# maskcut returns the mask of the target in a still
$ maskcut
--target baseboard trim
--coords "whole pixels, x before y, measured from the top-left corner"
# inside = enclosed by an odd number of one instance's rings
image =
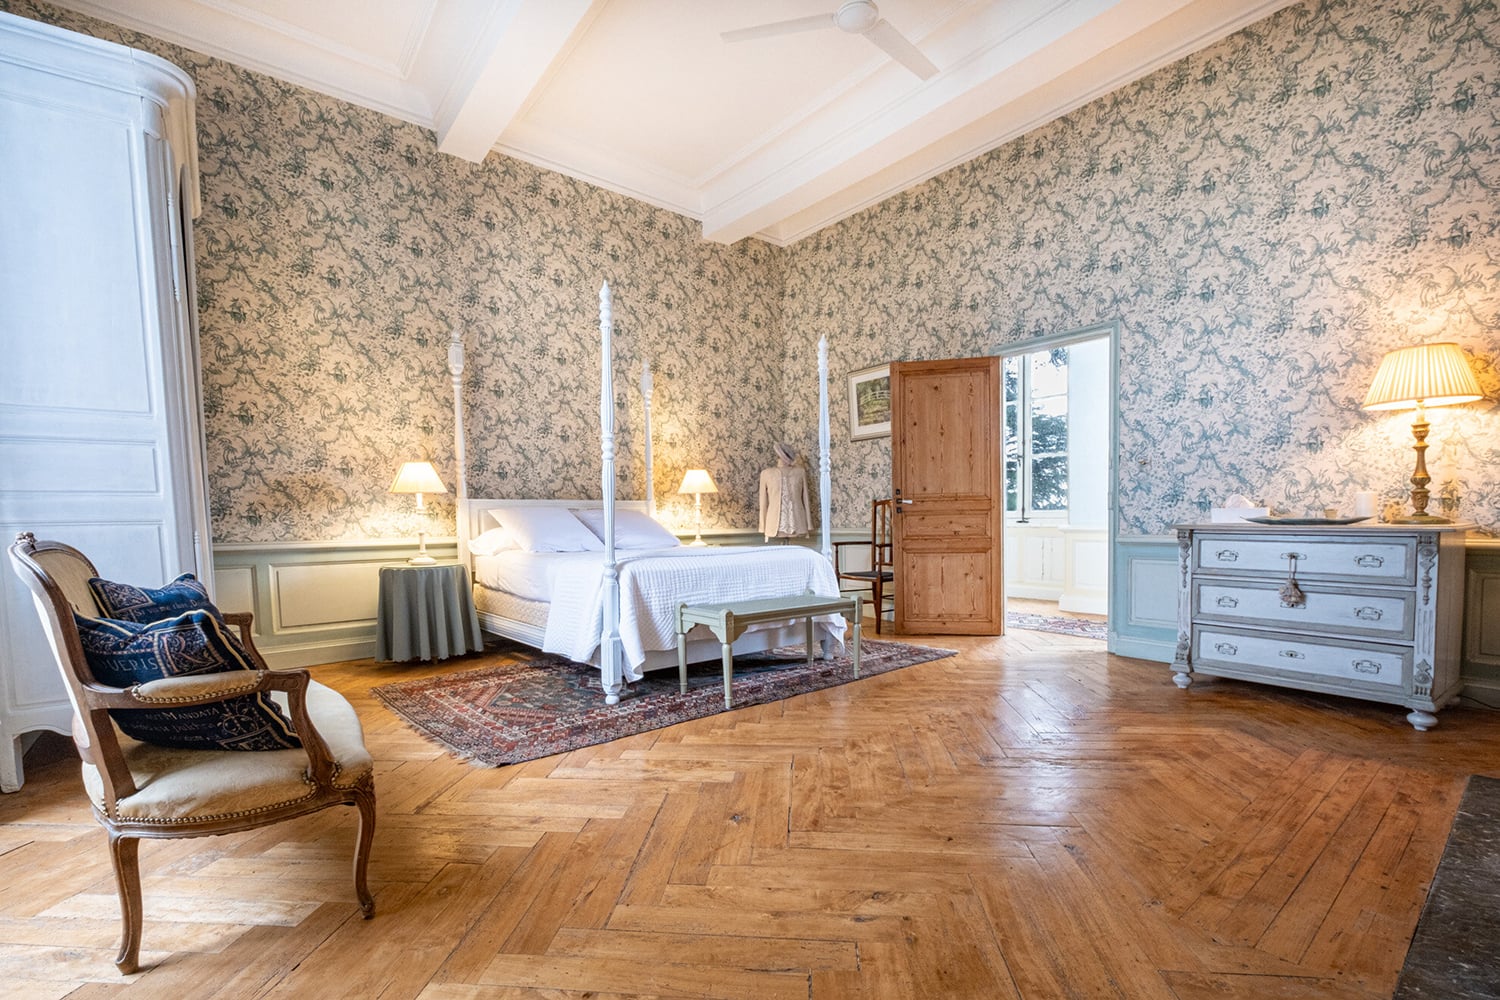
[[[1175,642],[1120,635],[1116,633],[1108,637],[1108,652],[1118,655],[1170,664],[1175,657],[1176,647]]]
[[[1467,706],[1491,709],[1500,709],[1500,681],[1487,678],[1461,678],[1463,685],[1459,694],[1459,702]]]
[[[376,642],[372,635],[364,639],[351,639],[279,645],[261,650],[263,658],[272,669],[281,670],[300,668],[350,660],[365,659],[374,657]]]

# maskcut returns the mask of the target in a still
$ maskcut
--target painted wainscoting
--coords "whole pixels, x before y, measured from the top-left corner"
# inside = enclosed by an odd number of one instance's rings
[[[1106,529],[1040,522],[1023,523],[1011,522],[1005,525],[1004,554],[1007,596],[1057,602],[1061,611],[1103,615],[1107,613],[1108,534]]]
[[[1176,536],[1122,536],[1117,543],[1118,572],[1114,574],[1114,614],[1110,622],[1109,649],[1117,654],[1168,663],[1173,659],[1177,636],[1178,557]],[[1461,673],[1464,683],[1463,696],[1478,704],[1500,708],[1500,539],[1471,538],[1466,547],[1466,572],[1463,655]]]
[[[226,611],[251,611],[254,615],[254,637],[258,647],[272,668],[293,668],[374,656],[379,570],[383,565],[404,564],[415,548],[408,539],[386,539],[363,542],[268,542],[221,544],[214,547],[215,602]],[[704,541],[716,545],[765,544],[762,535],[750,529],[704,530]],[[439,561],[457,560],[457,539],[449,537],[428,540],[428,552]],[[685,543],[692,538],[692,531],[678,534]],[[814,548],[817,536],[808,536]]]
[[[373,656],[379,569],[383,565],[404,563],[414,549],[407,539],[362,542],[305,542],[222,544],[214,548],[216,600],[225,610],[254,612],[256,643],[272,667],[287,668]],[[1177,544],[1174,536],[1127,536],[1117,541],[1108,649],[1117,654],[1166,663],[1173,659],[1177,636]],[[1466,696],[1486,705],[1500,707],[1500,539],[1472,539],[1467,546],[1463,671]],[[759,533],[749,530],[725,530],[703,534],[710,544],[765,544]],[[457,558],[456,538],[429,539],[428,548],[439,561]],[[834,540],[866,538],[869,533],[852,529],[835,531]],[[851,569],[861,560],[859,550],[846,551]],[[817,534],[795,541],[817,548]]]
[[[224,611],[253,611],[255,642],[272,668],[291,668],[374,656],[379,569],[384,565],[404,564],[415,548],[409,539],[388,539],[363,542],[306,542],[221,544],[214,547],[215,598]],[[441,562],[457,559],[457,540],[453,538],[428,539],[428,552]]]

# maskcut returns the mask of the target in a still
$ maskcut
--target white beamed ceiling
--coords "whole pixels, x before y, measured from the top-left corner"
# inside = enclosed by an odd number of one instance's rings
[[[435,130],[439,150],[476,161],[495,150],[701,220],[705,238],[726,243],[752,236],[783,246],[987,150],[1286,6],[1292,0],[881,0],[879,12],[940,67],[937,76],[923,82],[865,39],[830,28],[727,45],[722,31],[834,10],[840,0],[117,0],[52,0],[60,4]]]

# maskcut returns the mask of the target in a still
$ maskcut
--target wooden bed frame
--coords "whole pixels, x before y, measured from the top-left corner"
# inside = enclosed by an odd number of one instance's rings
[[[526,500],[470,499],[467,488],[462,383],[465,360],[463,342],[455,330],[449,344],[448,365],[453,389],[459,554],[473,578],[474,565],[467,541],[483,532],[484,511],[503,505],[553,506],[573,509],[600,508],[604,511],[605,587],[604,623],[595,662],[600,671],[607,704],[617,704],[624,685],[619,628],[619,572],[615,541],[615,510],[625,508],[655,514],[651,421],[652,376],[648,362],[643,363],[640,384],[643,403],[646,477],[644,502],[616,500],[614,393],[612,347],[612,299],[607,281],[598,293],[601,348],[601,383],[600,402],[602,467],[600,500]],[[818,342],[819,414],[819,462],[821,554],[832,563],[830,480],[827,337]],[[801,627],[791,626],[745,633],[734,645],[734,652],[752,652],[804,641]],[[543,632],[536,625],[480,611],[481,624],[491,632],[540,649]],[[706,638],[689,640],[688,657],[693,661],[719,658],[720,643],[705,632]],[[677,650],[649,651],[643,670],[678,666]]]

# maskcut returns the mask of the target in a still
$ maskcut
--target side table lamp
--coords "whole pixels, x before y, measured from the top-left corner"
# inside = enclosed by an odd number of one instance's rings
[[[678,492],[680,494],[693,494],[695,499],[695,538],[689,545],[702,547],[706,544],[701,536],[702,519],[701,510],[701,495],[719,492],[707,469],[691,469],[686,472]]]
[[[437,561],[428,554],[425,545],[426,530],[425,509],[423,498],[424,493],[447,493],[446,488],[430,462],[407,462],[401,466],[388,492],[399,494],[416,494],[415,508],[423,526],[418,531],[419,545],[418,554],[408,559],[410,565],[434,565]]]
[[[1449,518],[1426,513],[1431,492],[1426,488],[1431,481],[1425,462],[1426,440],[1430,426],[1426,419],[1425,408],[1470,402],[1484,397],[1463,350],[1455,343],[1434,343],[1393,350],[1383,357],[1363,405],[1365,410],[1417,409],[1412,428],[1416,455],[1415,470],[1410,478],[1412,514],[1394,519],[1393,523],[1414,524],[1450,524]]]

